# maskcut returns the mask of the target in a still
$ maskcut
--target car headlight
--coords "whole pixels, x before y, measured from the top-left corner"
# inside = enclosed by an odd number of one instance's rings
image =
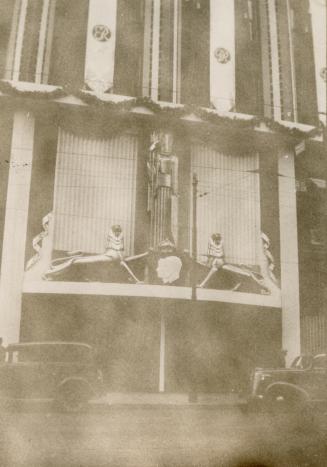
[[[253,388],[253,394],[260,394],[262,391],[263,387],[267,386],[266,385],[265,382],[271,378],[270,375],[260,373],[256,373],[254,377]]]

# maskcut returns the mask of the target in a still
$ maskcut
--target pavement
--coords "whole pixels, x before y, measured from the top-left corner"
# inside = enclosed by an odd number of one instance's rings
[[[205,394],[168,393],[123,393],[107,393],[100,398],[92,401],[92,405],[106,405],[110,406],[115,405],[142,405],[190,406],[208,406],[235,407],[244,405],[246,403],[246,399],[235,393],[221,394]]]
[[[97,409],[77,414],[69,414],[44,410],[30,410],[20,409],[0,412],[0,467],[206,467],[323,467],[327,465],[326,431],[316,427],[307,427],[302,423],[291,427],[287,422],[287,417],[279,421],[263,415],[249,415],[236,408],[226,409],[218,405],[207,406],[194,404],[171,406],[155,404],[147,405],[133,404],[135,405],[111,405],[105,410],[99,405]]]

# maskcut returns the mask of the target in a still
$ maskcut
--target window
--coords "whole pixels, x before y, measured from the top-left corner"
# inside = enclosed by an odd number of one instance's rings
[[[212,233],[220,233],[223,239],[226,258],[226,262],[253,266],[260,265],[261,259],[260,222],[260,209],[259,176],[256,172],[258,168],[258,154],[226,154],[202,144],[193,144],[191,148],[191,173],[196,173],[199,181],[198,188],[199,196],[197,202],[197,239],[198,243],[197,248],[200,262],[206,258],[208,241]]]
[[[112,225],[118,224],[122,227],[125,241],[125,251],[127,255],[133,254],[134,248],[134,231],[135,215],[136,181],[137,137],[129,134],[121,135],[108,139],[97,139],[90,137],[78,135],[60,129],[59,134],[55,181],[54,210],[54,249],[67,251],[78,250],[87,253],[103,253],[105,249],[107,236]]]

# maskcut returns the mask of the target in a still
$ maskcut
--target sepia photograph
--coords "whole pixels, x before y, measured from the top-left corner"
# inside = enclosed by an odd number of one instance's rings
[[[327,467],[327,0],[0,0],[0,467]]]

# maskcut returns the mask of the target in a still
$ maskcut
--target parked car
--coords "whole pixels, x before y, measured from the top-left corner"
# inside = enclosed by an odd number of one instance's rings
[[[94,352],[91,346],[83,343],[69,342],[36,342],[32,343],[11,344],[6,348],[5,359],[0,364],[0,396],[1,400],[24,399],[33,399],[52,400],[62,408],[68,411],[78,411],[93,397],[101,391],[102,381],[102,372],[96,368]]]
[[[249,408],[254,409],[262,409],[277,413],[293,412],[302,413],[315,407],[327,406],[327,354],[320,354],[315,356],[309,355],[301,355],[295,358],[290,368],[272,369],[257,368],[254,372],[252,380],[252,393],[249,399]]]

